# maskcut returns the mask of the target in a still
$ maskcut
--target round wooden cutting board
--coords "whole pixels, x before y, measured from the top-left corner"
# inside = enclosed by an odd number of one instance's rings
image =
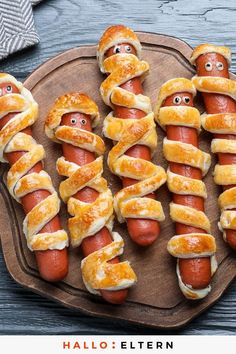
[[[166,217],[166,221],[161,224],[161,235],[155,244],[147,248],[141,248],[130,241],[125,224],[115,224],[114,229],[122,234],[125,241],[125,252],[122,259],[129,259],[138,276],[138,282],[136,286],[130,289],[128,298],[125,304],[118,306],[105,303],[101,298],[92,296],[86,290],[81,279],[80,263],[82,256],[79,249],[70,250],[70,263],[69,274],[61,283],[51,284],[43,280],[39,276],[33,254],[28,250],[22,230],[23,212],[21,206],[11,199],[7,191],[5,184],[7,165],[1,165],[1,203],[0,220],[2,248],[8,269],[13,278],[19,283],[42,295],[57,301],[66,306],[84,311],[88,314],[114,318],[157,328],[176,328],[184,325],[211,305],[221,296],[236,274],[236,259],[223,241],[217,226],[219,211],[217,204],[217,199],[220,190],[213,182],[212,171],[216,161],[212,156],[212,167],[205,179],[208,195],[206,202],[206,212],[212,224],[212,234],[215,235],[218,249],[217,256],[219,267],[217,272],[212,281],[212,291],[208,297],[198,302],[190,302],[185,299],[179,289],[175,270],[176,260],[167,253],[166,246],[168,241],[175,233],[173,222],[169,219],[169,203],[172,198],[165,185],[157,193],[158,198],[162,203]],[[45,169],[50,173],[57,188],[60,180],[55,168],[56,159],[62,154],[60,145],[52,142],[45,136],[43,128],[45,118],[55,99],[60,95],[74,91],[83,91],[92,97],[98,105],[103,119],[109,110],[102,101],[99,92],[99,87],[104,78],[98,68],[96,57],[96,46],[86,46],[72,49],[59,55],[43,64],[30,75],[25,82],[25,86],[30,89],[40,108],[39,119],[33,127],[34,135],[37,141],[45,147],[46,152]],[[168,36],[146,33],[138,33],[143,46],[143,59],[150,63],[150,73],[144,83],[144,90],[146,95],[151,97],[153,104],[156,98],[158,89],[166,81],[175,77],[182,77],[191,78],[194,74],[194,69],[188,61],[193,49],[182,41]],[[162,144],[164,133],[157,127],[159,142],[154,161],[165,168],[167,167],[162,151]],[[111,174],[105,164],[104,173],[114,194],[121,187],[120,180]],[[200,145],[203,150],[210,152],[210,136],[202,132],[200,136]],[[62,221],[65,227],[68,216],[64,204],[61,211]],[[199,97],[196,104],[201,111],[202,107]],[[111,147],[111,142],[106,140],[107,152]],[[102,124],[95,132],[101,135]]]

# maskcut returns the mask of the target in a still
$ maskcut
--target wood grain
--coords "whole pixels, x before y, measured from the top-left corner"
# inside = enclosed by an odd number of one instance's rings
[[[111,23],[124,23],[136,30],[143,30],[173,35],[185,40],[193,46],[206,41],[231,46],[233,54],[232,72],[236,70],[236,43],[234,17],[236,9],[234,0],[229,1],[225,4],[219,1],[200,0],[197,4],[185,1],[164,1],[148,0],[144,3],[136,1],[90,1],[82,2],[66,0],[45,0],[35,8],[36,25],[41,39],[41,44],[34,48],[14,55],[1,63],[1,71],[8,71],[22,80],[35,68],[45,60],[66,49],[83,44],[96,43],[104,29]],[[75,333],[100,333],[133,334],[137,333],[156,334],[161,332],[141,328],[123,323],[106,320],[96,320],[59,306],[23,289],[10,279],[5,269],[4,263],[0,257],[1,262],[0,275],[0,333],[12,333],[33,334],[45,333],[52,334]],[[236,287],[235,282],[217,304],[194,321],[183,330],[173,333],[194,334],[234,334],[236,327]]]
[[[14,64],[13,74],[20,75],[24,74],[27,75],[35,68],[43,62],[54,55],[73,47],[85,44],[97,43],[101,34],[108,25],[112,24],[123,23],[138,31],[145,31],[149,32],[162,33],[175,36],[187,41],[190,45],[194,46],[202,42],[211,42],[228,45],[233,49],[233,54],[236,53],[236,47],[235,28],[233,19],[235,15],[236,8],[234,0],[227,1],[227,7],[221,0],[204,0],[198,1],[197,7],[195,2],[180,0],[146,0],[145,5],[142,1],[132,0],[128,1],[118,0],[107,1],[87,0],[86,2],[73,0],[45,0],[35,8],[35,18],[36,26],[41,38],[41,43],[35,48],[26,50],[24,53],[15,55],[3,62],[2,70],[7,71],[12,71],[12,65]],[[233,55],[233,64],[236,64],[236,57]],[[34,59],[32,63],[32,55]]]

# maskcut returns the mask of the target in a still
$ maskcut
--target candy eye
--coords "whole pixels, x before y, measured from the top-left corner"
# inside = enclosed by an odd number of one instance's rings
[[[71,124],[75,125],[77,123],[77,119],[75,118],[71,118]]]
[[[179,96],[175,96],[173,99],[173,103],[176,104],[180,104],[181,102],[181,97]]]
[[[183,99],[186,104],[189,104],[190,102],[190,98],[187,96],[186,95]]]
[[[10,93],[12,92],[12,88],[9,84],[6,88],[6,90],[9,94]]]
[[[205,62],[205,67],[206,71],[212,71],[212,63],[208,62],[206,64]]]
[[[81,119],[80,123],[83,125],[86,125],[87,121],[86,119]]]
[[[218,62],[217,61],[216,66],[219,71],[222,71],[224,68],[224,66],[222,62]]]
[[[131,51],[131,47],[128,45],[125,46],[125,51],[128,53],[132,52]]]
[[[113,50],[113,53],[116,54],[121,52],[120,46],[115,46]]]

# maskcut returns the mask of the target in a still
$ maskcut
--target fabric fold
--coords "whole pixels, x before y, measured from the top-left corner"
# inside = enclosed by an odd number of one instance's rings
[[[39,38],[34,25],[32,6],[40,2],[40,0],[1,0],[0,3],[0,59],[6,58],[8,55],[33,45],[39,43]]]

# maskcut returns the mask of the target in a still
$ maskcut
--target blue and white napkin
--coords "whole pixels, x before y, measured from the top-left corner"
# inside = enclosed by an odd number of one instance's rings
[[[38,35],[35,29],[33,15],[33,6],[40,2],[42,0],[0,0],[0,60],[6,57],[10,54],[20,50],[38,43],[39,39]]]

